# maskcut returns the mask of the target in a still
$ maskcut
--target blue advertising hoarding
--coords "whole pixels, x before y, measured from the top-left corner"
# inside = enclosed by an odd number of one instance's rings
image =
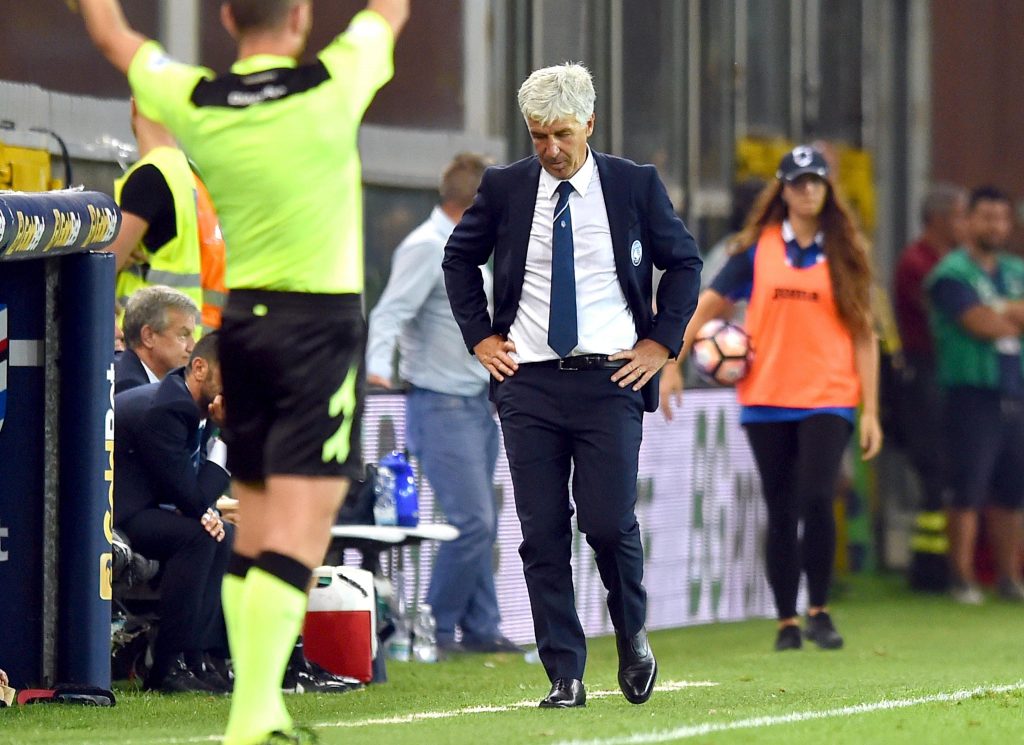
[[[44,262],[19,262],[15,264],[0,263],[0,301],[6,321],[4,339],[6,343],[4,406],[0,431],[0,594],[5,609],[4,632],[0,637],[0,663],[16,687],[39,682],[41,673],[39,652],[42,640],[42,562],[44,459],[44,390],[43,343],[45,322],[44,279]]]

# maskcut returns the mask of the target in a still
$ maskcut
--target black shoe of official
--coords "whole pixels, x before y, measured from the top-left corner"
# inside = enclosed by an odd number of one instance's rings
[[[775,643],[775,651],[797,650],[802,648],[802,640],[800,628],[795,625],[787,625],[780,628]]]
[[[618,680],[620,688],[626,699],[633,704],[644,704],[652,694],[657,675],[657,663],[649,644],[646,631],[644,628],[631,637],[616,635],[616,639],[619,661]]]
[[[522,654],[526,651],[503,635],[499,634],[493,637],[484,639],[463,637],[461,645],[464,651],[471,653],[503,653]]]
[[[168,670],[159,678],[150,677],[146,687],[149,690],[161,693],[220,693],[218,691],[196,676],[186,664],[180,654],[174,660]]]
[[[282,691],[286,693],[342,693],[363,688],[363,684],[357,679],[332,673],[321,666],[307,659],[303,658],[300,663],[288,663],[282,683]]]
[[[570,708],[586,706],[586,694],[582,680],[559,678],[554,681],[549,693],[539,704],[539,708]]]
[[[844,642],[842,637],[835,628],[828,613],[822,611],[813,616],[808,615],[804,636],[822,649],[833,650],[841,648]]]

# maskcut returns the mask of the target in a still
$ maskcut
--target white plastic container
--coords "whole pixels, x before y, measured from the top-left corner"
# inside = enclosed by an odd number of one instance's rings
[[[343,566],[323,566],[314,570],[315,585],[311,591],[303,630],[305,653],[307,658],[336,674],[352,677],[369,683],[373,676],[373,660],[377,652],[376,617],[376,599],[372,572],[357,568]]]

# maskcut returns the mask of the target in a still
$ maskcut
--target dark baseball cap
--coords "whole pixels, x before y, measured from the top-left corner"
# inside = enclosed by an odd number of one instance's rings
[[[782,158],[775,178],[788,182],[792,182],[802,175],[807,174],[812,174],[827,180],[829,176],[829,170],[827,162],[821,152],[810,146],[802,145],[796,147]]]

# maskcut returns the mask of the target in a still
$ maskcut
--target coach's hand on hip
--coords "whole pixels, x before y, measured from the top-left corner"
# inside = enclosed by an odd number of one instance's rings
[[[670,351],[658,342],[648,339],[640,339],[632,350],[624,350],[608,356],[610,360],[624,359],[629,361],[624,366],[615,371],[611,377],[612,382],[617,382],[620,387],[631,385],[634,391],[638,391],[651,380],[656,373],[664,366],[668,359]]]
[[[504,376],[513,376],[519,365],[511,358],[510,354],[516,351],[514,343],[496,334],[484,339],[474,346],[474,353],[479,362],[483,365],[498,382],[504,381]]]

